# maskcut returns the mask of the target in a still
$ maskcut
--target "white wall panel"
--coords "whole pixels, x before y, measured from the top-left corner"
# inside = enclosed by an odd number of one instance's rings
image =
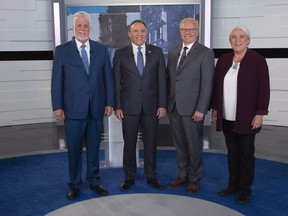
[[[39,80],[36,82],[32,81],[28,81],[22,82],[22,81],[4,82],[0,82],[1,83],[0,87],[0,91],[20,90],[39,89],[45,88],[46,89],[50,88],[51,83],[51,79],[47,80]],[[1,62],[0,65],[1,67]]]
[[[43,122],[51,122],[53,119],[53,115],[51,107],[51,98],[50,91],[51,79],[52,61],[0,61],[0,83],[0,126],[9,125]]]
[[[47,0],[28,0],[23,1],[17,0],[0,0],[0,8],[1,12],[0,25],[0,43],[1,51],[28,51],[49,50],[53,50],[53,25],[52,18],[51,1]]]
[[[267,48],[287,48],[288,46],[288,40],[287,36],[286,38],[270,37],[272,38],[252,38],[251,45],[250,43],[250,48],[262,48],[260,47]],[[265,45],[265,47],[262,46]]]
[[[274,111],[270,112],[268,116],[264,122],[265,124],[270,125],[287,126],[288,118],[288,114],[287,110],[277,110],[279,111]]]
[[[285,99],[286,101],[288,98],[288,91],[277,91],[273,90],[275,91],[271,91],[271,98],[273,98],[275,100]]]
[[[11,30],[8,32],[1,30],[0,33],[2,34],[6,34],[0,36],[0,40],[4,40],[4,42],[9,42],[13,43],[15,42],[30,43],[45,42],[50,42],[51,39],[52,41],[51,32],[47,30],[43,31],[38,31],[34,32],[29,29],[26,28],[25,30]],[[27,51],[33,50],[33,47],[27,47]],[[21,37],[18,36],[21,35]],[[12,51],[11,48],[10,51]],[[2,46],[1,49],[2,51]],[[18,51],[20,50],[15,50]]]
[[[51,107],[50,84],[51,86],[51,61],[0,61],[0,126],[45,122],[51,122],[53,118]],[[1,14],[0,23],[0,51],[46,51],[53,50],[52,15],[50,0],[0,0],[0,10]]]
[[[5,111],[6,109],[13,110],[11,109],[17,110],[20,108],[14,105],[17,103],[17,101],[36,101],[42,98],[49,98],[50,95],[47,96],[46,91],[40,90],[36,91],[34,90],[30,90],[20,91],[14,90],[16,91],[4,91],[0,92],[0,103],[1,103],[0,107],[0,111]],[[45,102],[38,105],[37,106],[39,107],[44,105],[45,106],[47,105],[45,100]],[[28,102],[28,105],[23,106],[21,103],[21,108],[26,107],[26,106],[29,107],[31,106]],[[12,106],[8,105],[9,102],[10,104],[14,103]],[[6,105],[5,102],[8,102]],[[48,107],[50,104],[49,102]],[[48,92],[47,92],[48,94],[50,93]]]
[[[48,122],[52,122],[53,120],[51,110],[51,108],[47,109],[43,109],[25,110],[13,111],[1,112],[0,115],[0,126],[9,126],[22,124],[41,123]]]
[[[269,109],[269,111],[268,115],[264,116],[264,120],[263,123],[269,125],[278,125],[276,124],[278,121],[278,111],[274,109],[274,110]]]
[[[47,109],[50,108],[51,103],[49,101],[49,92],[38,92],[38,93],[26,91],[22,93],[27,94],[29,94],[28,98],[27,96],[22,98],[21,97],[22,94],[14,94],[14,98],[12,93],[12,98],[8,98],[4,95],[3,99],[7,98],[6,99],[5,101],[1,101],[2,97],[0,99],[0,112],[4,112],[7,111],[11,112],[27,110]],[[45,99],[45,100],[42,99],[46,98]],[[33,117],[36,118],[36,116]]]
[[[252,48],[279,48],[288,47],[288,6],[288,0],[278,1],[263,1],[259,0],[247,1],[234,0],[230,1],[226,0],[217,0],[212,2],[213,4],[212,13],[212,23],[213,29],[212,40],[213,48],[226,48],[230,47],[229,42],[227,38],[232,28],[237,25],[242,25],[248,28],[251,34],[251,38],[252,38],[250,46]]]
[[[1,0],[0,5],[0,9],[5,10],[20,10],[18,11],[27,10],[35,10],[36,8],[36,1],[34,0],[27,0],[23,1],[19,0]]]
[[[51,61],[19,61],[15,62],[9,61],[7,62],[3,61],[5,62],[0,62],[0,63],[3,67],[0,73],[0,81],[9,81],[7,82],[16,81],[36,81],[41,80],[39,81],[45,80],[50,81],[51,77]]]
[[[265,7],[263,6],[257,6],[247,5],[237,6],[237,4],[236,4],[232,6],[218,7],[218,8],[216,7],[214,11],[213,9],[213,18],[217,19],[218,18],[238,18],[239,16],[239,14],[245,14],[245,17],[260,17],[264,16],[265,12]]]
[[[283,98],[283,99],[288,100],[288,72],[287,74],[288,66],[288,59],[267,59],[267,62],[269,67],[270,83],[271,93],[271,97],[272,99],[277,96],[277,99],[281,99],[279,98],[280,94]],[[281,109],[281,106],[279,106],[279,109]],[[287,100],[287,104],[288,106],[288,102]]]
[[[2,51],[43,51],[52,50],[53,48],[53,41],[43,41],[39,40],[35,41],[29,41],[18,39],[20,40],[6,42],[4,41],[0,41],[0,46]],[[0,34],[2,34],[1,31]],[[49,33],[50,34],[48,31],[47,34]],[[20,33],[19,31],[18,34]]]
[[[264,123],[267,124],[271,125],[288,126],[288,118],[287,120],[288,114],[288,75],[287,77],[288,60],[286,59],[267,59],[268,65],[269,65],[271,89],[270,96],[269,115],[264,117]]]
[[[288,77],[283,77],[282,79],[280,78],[277,79],[272,76],[271,76],[270,80],[271,78],[270,85],[271,91],[275,90],[282,91],[288,91]]]

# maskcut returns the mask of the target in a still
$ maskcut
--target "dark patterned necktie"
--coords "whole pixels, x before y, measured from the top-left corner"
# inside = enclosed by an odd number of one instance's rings
[[[181,71],[182,67],[183,69],[184,62],[186,58],[187,55],[186,50],[189,48],[185,46],[183,49],[183,52],[180,59],[178,66],[177,72]]]
[[[89,63],[87,53],[85,49],[86,45],[82,44],[81,47],[81,55],[82,61],[85,67],[87,74],[89,74]]]

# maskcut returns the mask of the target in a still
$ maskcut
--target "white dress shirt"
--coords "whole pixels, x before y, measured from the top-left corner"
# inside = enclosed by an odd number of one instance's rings
[[[140,47],[136,45],[132,43],[132,44],[134,59],[137,66],[137,59],[138,47]],[[141,50],[143,57],[144,67],[146,63],[146,47],[145,42],[141,47],[142,47]]]
[[[90,66],[90,44],[88,39],[85,44],[86,45],[85,50],[87,54],[89,64]],[[81,52],[81,48],[82,50],[81,46],[83,44],[80,42],[76,39],[75,38],[76,43],[79,53],[79,54],[82,59]]]

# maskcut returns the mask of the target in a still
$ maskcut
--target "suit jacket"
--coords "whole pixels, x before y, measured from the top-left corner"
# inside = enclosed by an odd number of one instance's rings
[[[140,114],[141,110],[146,114],[156,114],[158,107],[166,108],[167,99],[166,78],[166,69],[163,53],[161,48],[151,45],[146,44],[146,63],[141,77],[139,73],[135,62],[132,48],[132,44],[127,45],[127,46],[116,51],[113,61],[113,68],[115,84],[115,109],[123,109],[124,114],[133,115]]]
[[[235,132],[242,134],[254,134],[259,132],[261,128],[253,129],[252,131],[251,123],[255,115],[268,115],[268,110],[270,95],[269,72],[267,63],[264,57],[254,51],[248,49],[240,64],[237,80],[237,97],[236,118],[234,126],[235,128]],[[219,58],[216,65],[214,87],[211,103],[211,108],[217,110],[217,122],[216,127],[217,131],[222,130],[223,108],[223,84],[225,76],[232,64],[233,60],[233,52],[225,54]]]
[[[214,66],[214,54],[212,50],[202,45],[196,41],[191,48],[186,58],[181,71],[177,73],[177,64],[179,56],[181,51],[182,45],[179,45],[168,52],[168,63],[167,67],[168,73],[168,111],[171,112],[176,104],[177,110],[179,115],[186,116],[192,116],[196,110],[197,111],[204,113],[208,112],[210,100],[213,82]]]
[[[89,39],[90,47],[90,63],[89,74],[88,76],[76,45],[75,38],[72,40],[62,45],[57,46],[54,53],[54,57],[52,73],[52,84],[51,89],[53,110],[60,109],[64,110],[66,118],[75,119],[86,119],[89,111],[89,104],[92,117],[95,118],[103,117],[105,106],[114,106],[114,87],[112,70],[107,48],[103,45]]]

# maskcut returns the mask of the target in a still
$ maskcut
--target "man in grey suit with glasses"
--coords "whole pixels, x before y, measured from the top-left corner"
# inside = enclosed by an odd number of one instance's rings
[[[169,51],[167,68],[168,76],[168,111],[169,119],[172,131],[173,142],[177,152],[177,165],[178,169],[177,178],[169,184],[168,188],[173,189],[178,187],[183,184],[188,184],[187,194],[192,194],[197,193],[200,187],[200,182],[202,175],[203,126],[205,113],[208,112],[212,88],[214,68],[214,54],[212,50],[200,44],[197,40],[199,30],[197,21],[191,18],[184,18],[180,24],[180,32],[182,43]]]

